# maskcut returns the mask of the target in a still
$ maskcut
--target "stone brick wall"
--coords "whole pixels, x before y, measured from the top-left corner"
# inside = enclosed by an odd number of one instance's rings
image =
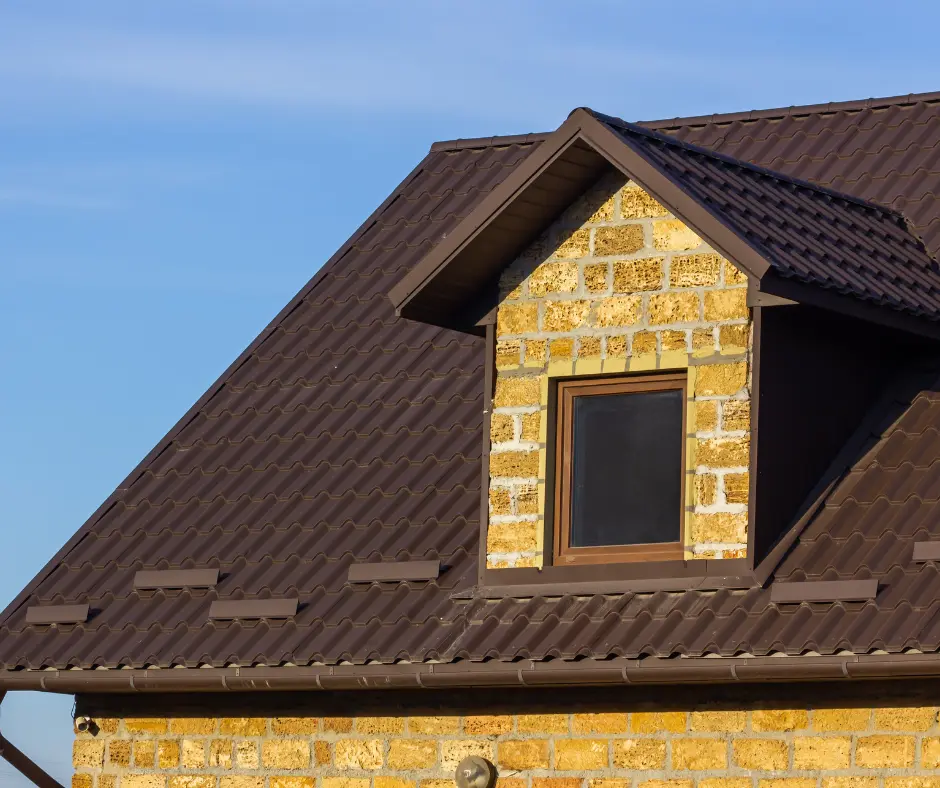
[[[688,369],[689,380],[685,545],[687,558],[741,557],[745,555],[749,464],[751,326],[746,300],[746,277],[642,189],[620,177],[607,176],[575,204],[555,225],[504,272],[497,318],[496,385],[491,421],[490,512],[487,540],[487,564],[491,568],[543,565],[546,483],[549,382],[557,377]]]
[[[467,755],[478,754],[497,764],[500,788],[940,788],[940,732],[937,706],[794,709],[722,709],[638,710],[608,706],[602,713],[469,714],[363,717],[149,718],[97,719],[99,734],[79,734],[74,744],[74,788],[452,788],[454,766]]]

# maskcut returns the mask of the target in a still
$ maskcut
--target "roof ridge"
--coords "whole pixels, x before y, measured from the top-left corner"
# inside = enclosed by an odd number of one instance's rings
[[[664,144],[673,146],[752,171],[770,178],[849,202],[865,208],[892,216],[907,224],[907,219],[903,213],[887,206],[869,201],[843,192],[768,168],[684,141],[650,128],[586,108],[590,113],[603,122],[633,133],[654,139]]]
[[[752,110],[696,116],[677,116],[673,118],[636,122],[650,128],[674,128],[722,123],[800,116],[814,114],[821,114],[908,105],[923,102],[940,101],[940,91],[918,93],[816,104],[796,105],[758,110]]]
[[[515,144],[530,144],[543,141],[553,132],[542,132],[540,133],[532,133],[512,135],[496,135],[488,137],[470,138],[462,138],[433,142],[428,152],[451,152],[470,149],[504,146]]]

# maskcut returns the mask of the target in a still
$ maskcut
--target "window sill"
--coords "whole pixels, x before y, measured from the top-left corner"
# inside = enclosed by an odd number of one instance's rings
[[[453,598],[493,598],[547,596],[560,596],[568,594],[608,594],[690,590],[747,589],[758,585],[747,559],[698,559],[686,560],[568,566],[546,566],[541,569],[531,568],[484,570],[480,586],[455,594]]]

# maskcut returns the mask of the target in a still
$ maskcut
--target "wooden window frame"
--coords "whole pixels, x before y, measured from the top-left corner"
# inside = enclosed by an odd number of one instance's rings
[[[685,534],[686,458],[688,377],[687,371],[670,373],[560,380],[557,384],[556,411],[554,516],[553,539],[553,564],[560,565],[592,564],[670,560],[683,559]],[[601,396],[613,394],[668,391],[679,390],[682,394],[682,454],[680,464],[679,538],[676,542],[650,544],[570,547],[573,422],[573,406],[575,398],[581,396]]]

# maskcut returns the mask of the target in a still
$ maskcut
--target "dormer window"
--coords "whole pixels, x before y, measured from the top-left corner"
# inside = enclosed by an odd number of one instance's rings
[[[564,380],[557,384],[557,427],[556,432],[554,557],[557,564],[567,564],[679,559],[683,558],[684,484],[684,447],[687,373],[683,372],[653,375]]]

